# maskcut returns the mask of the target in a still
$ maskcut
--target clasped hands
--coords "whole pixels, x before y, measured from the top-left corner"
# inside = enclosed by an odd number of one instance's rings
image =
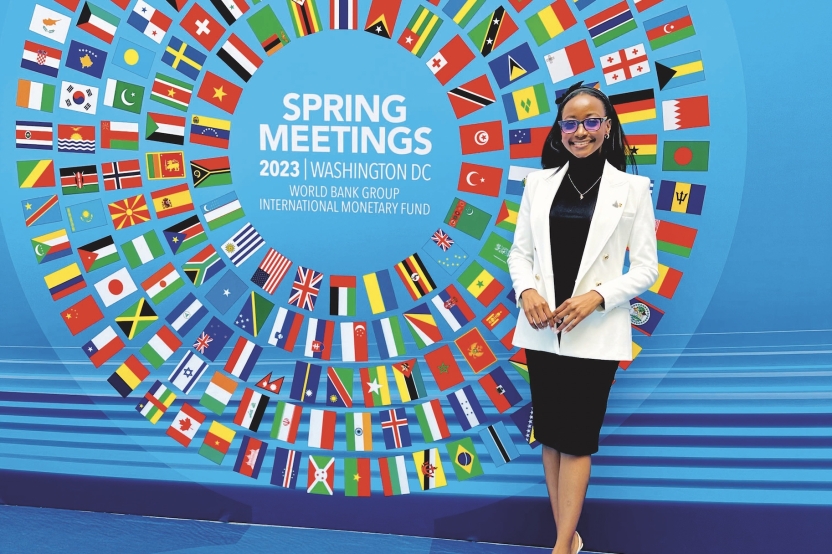
[[[547,327],[553,328],[556,333],[563,331],[569,332],[598,307],[605,300],[601,294],[593,290],[587,293],[567,299],[552,313],[547,302],[535,289],[531,288],[522,292],[523,308],[528,321],[533,328],[540,329]]]

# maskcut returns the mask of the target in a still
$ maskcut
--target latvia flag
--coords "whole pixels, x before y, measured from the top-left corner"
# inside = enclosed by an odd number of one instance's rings
[[[474,54],[459,35],[456,35],[429,60],[426,63],[427,66],[436,77],[442,85],[446,84],[476,57]]]

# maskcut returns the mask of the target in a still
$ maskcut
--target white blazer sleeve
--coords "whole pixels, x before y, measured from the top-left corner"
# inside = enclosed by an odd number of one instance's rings
[[[641,294],[654,284],[659,275],[654,213],[648,185],[645,181],[633,188],[638,191],[638,204],[628,241],[630,265],[628,272],[617,278],[595,288],[604,297],[605,313],[617,307],[629,304],[629,300]]]
[[[533,194],[533,188],[532,179],[528,179],[524,190],[518,215],[513,244],[510,250],[508,258],[508,264],[513,287],[517,298],[517,306],[520,307],[520,294],[530,288],[535,288],[534,269],[534,249],[530,211]]]

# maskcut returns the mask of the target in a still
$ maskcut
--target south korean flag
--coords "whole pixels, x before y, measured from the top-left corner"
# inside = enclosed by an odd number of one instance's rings
[[[61,87],[61,95],[59,105],[61,108],[76,112],[85,113],[93,115],[96,113],[98,94],[98,88],[77,83],[63,81]]]

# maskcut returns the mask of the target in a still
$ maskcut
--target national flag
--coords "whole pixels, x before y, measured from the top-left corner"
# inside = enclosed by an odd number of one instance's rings
[[[187,183],[182,184],[169,187],[152,192],[151,196],[157,218],[161,219],[167,217],[178,215],[190,211],[194,209],[189,187]]]
[[[293,263],[271,247],[252,277],[251,281],[259,286],[269,294],[273,294],[279,285]]]
[[[230,114],[234,113],[242,93],[242,88],[228,81],[207,70],[197,94],[199,98]]]
[[[191,116],[190,138],[189,139],[192,144],[199,144],[216,148],[227,149],[229,145],[231,121],[197,115]]]
[[[222,415],[237,388],[237,382],[226,376],[221,372],[217,371],[212,377],[208,385],[199,402],[201,405],[217,415]]]
[[[696,34],[690,14],[687,6],[682,6],[660,16],[655,17],[645,21],[643,25],[652,50],[656,50],[692,36]]]
[[[586,27],[596,47],[600,46],[625,34],[637,28],[637,25],[626,1],[625,0],[610,7],[585,20]]]
[[[304,362],[296,361],[292,385],[289,397],[300,402],[315,403],[315,400],[322,370],[321,366]]]
[[[208,56],[194,48],[177,37],[172,36],[162,56],[161,61],[184,75],[192,80],[197,80],[204,63]]]
[[[167,317],[166,320],[180,336],[186,336],[193,328],[208,312],[204,305],[191,293],[188,294],[171,312]]]
[[[423,6],[418,6],[398,40],[398,43],[407,50],[418,57],[422,56],[438,30],[441,26],[443,21],[436,15]]]
[[[81,231],[102,226],[106,224],[104,210],[100,200],[96,199],[67,207],[66,211],[71,232]],[[29,201],[24,201],[24,205],[28,205],[39,200],[46,202],[35,212],[40,212],[47,210],[43,214],[42,220],[38,223],[30,223],[30,219],[38,215],[38,213],[27,216],[27,226],[34,224],[47,223],[53,221],[46,218],[52,218],[49,211],[51,201],[47,201],[46,197],[41,199],[33,199]],[[54,221],[60,221],[60,216],[58,213]],[[52,197],[56,206],[57,204],[57,196]]]
[[[500,303],[486,316],[482,320],[486,327],[490,331],[499,339],[501,343],[507,350],[511,350],[513,347],[512,341],[517,320],[514,314],[504,304]]]
[[[261,65],[264,61],[252,50],[236,35],[232,33],[217,52],[217,56],[243,80],[247,83]]]
[[[147,301],[143,298],[138,298],[140,299],[115,318],[115,323],[127,337],[130,340],[157,321],[158,316]]]
[[[94,324],[103,319],[103,314],[92,296],[88,296],[61,312],[61,316],[69,331],[74,336],[85,330]]]
[[[485,0],[448,0],[442,11],[458,25],[463,28],[470,22],[484,3]]]
[[[386,366],[380,365],[366,368],[361,368],[359,372],[364,401],[366,407],[377,407],[391,404],[391,399],[387,375]]]
[[[158,422],[176,398],[176,394],[171,391],[157,379],[136,407],[136,410],[154,425]]]
[[[113,65],[120,67],[143,78],[147,78],[153,64],[155,56],[155,52],[123,38],[120,38],[115,51],[112,61]]]
[[[501,367],[497,367],[488,374],[479,379],[479,383],[498,411],[502,414],[521,401],[522,397],[505,372]]]
[[[514,232],[516,228],[518,214],[520,206],[518,203],[508,200],[504,200],[499,211],[495,222],[496,226],[507,231]]]
[[[702,127],[706,127],[710,125],[708,95],[662,101],[663,122],[665,131]]]
[[[395,316],[388,318],[383,318],[372,322],[380,357],[382,359],[391,358],[404,355],[406,350],[398,318]]]
[[[400,397],[402,402],[410,402],[427,396],[421,372],[415,359],[411,359],[406,361],[397,363],[392,365],[393,372]]]
[[[244,435],[242,441],[233,470],[242,475],[256,479],[259,477],[260,470],[267,452],[268,444],[263,442],[256,438]]]
[[[17,89],[16,104],[19,107],[48,112],[52,113],[55,100],[55,85],[41,83],[24,79],[18,79]]]
[[[166,33],[169,29],[172,21],[169,17],[143,0],[139,0],[128,17],[127,23],[146,36],[158,44],[162,42]]]
[[[221,15],[228,25],[232,25],[236,21],[250,9],[249,0],[211,0],[211,2],[215,8]],[[259,2],[259,0],[252,2],[255,4]]]
[[[642,75],[650,73],[650,67],[647,55],[645,50],[643,44],[637,44],[611,53],[604,56],[600,57],[601,67],[603,71],[606,84],[611,85]]]
[[[525,186],[526,177],[533,171],[537,171],[537,168],[511,165],[509,170],[506,187],[506,194],[522,196]]]
[[[15,132],[15,142],[16,148],[47,150],[53,150],[53,124],[49,122],[16,121]],[[60,129],[65,126],[59,125],[59,151],[61,151],[60,136]],[[91,148],[94,153],[94,141]]]
[[[303,322],[303,316],[299,313],[280,307],[270,335],[268,340],[269,344],[290,352],[294,349],[295,344]]]
[[[264,325],[275,304],[253,291],[247,296],[246,301],[241,310],[234,323],[239,328],[257,338]]]
[[[199,454],[218,465],[221,465],[225,457],[236,434],[235,431],[216,421],[212,421],[208,431],[199,450]]]
[[[509,132],[509,157],[512,159],[525,158],[540,158],[550,127],[533,127],[535,128],[514,129]]]
[[[239,267],[265,244],[264,240],[254,227],[249,223],[247,223],[227,241],[223,244],[221,249],[235,266]]]
[[[394,310],[398,308],[394,290],[392,284],[388,270],[385,269],[377,272],[364,275],[363,279],[372,313],[377,314],[390,310]]]
[[[447,396],[456,417],[463,431],[467,431],[487,421],[487,419],[472,386],[466,385]]]
[[[312,494],[333,495],[335,468],[335,458],[323,456],[314,456],[310,455],[308,464],[307,493]]]
[[[105,149],[134,150],[139,150],[139,127],[138,123],[130,122],[120,122],[101,120],[101,147]]]
[[[403,317],[414,339],[418,348],[422,349],[426,347],[442,340],[442,336],[437,324],[426,302],[422,303],[403,313]]]
[[[25,69],[55,78],[58,76],[58,72],[63,51],[26,40],[24,43],[24,48],[21,60],[21,68]]]
[[[126,268],[121,268],[93,285],[100,296],[106,308],[125,298],[138,290],[130,274]]]
[[[450,285],[432,299],[432,303],[446,322],[454,332],[458,331],[475,317],[473,312],[463,297],[457,290],[454,285]],[[499,294],[499,291],[493,294]]]
[[[194,215],[164,230],[164,236],[173,254],[179,253],[207,240],[202,224],[196,215]]]
[[[507,273],[509,273],[508,262],[508,258],[509,252],[512,246],[512,241],[492,232],[481,248],[479,255],[485,260],[493,264]],[[500,220],[498,217],[498,227],[505,228],[505,226],[500,224],[508,220],[504,219]]]
[[[635,135],[629,134],[626,136],[625,155],[632,155],[638,165],[655,165],[657,160],[657,135]]]
[[[371,413],[367,412],[347,412],[345,415],[345,431],[347,451],[372,451],[372,430]]]
[[[299,470],[300,461],[302,454],[296,451],[280,448],[275,448],[275,457],[270,484],[278,486],[288,489],[295,489]]]
[[[655,62],[656,72],[660,90],[674,88],[705,80],[704,67],[700,50],[660,60]]]
[[[480,264],[475,260],[459,277],[458,282],[470,292],[484,306],[488,306],[504,290],[504,286],[497,280]]]
[[[233,421],[237,425],[255,432],[259,429],[260,423],[268,405],[269,397],[253,390],[249,388],[245,388]]]
[[[392,37],[393,30],[401,7],[402,0],[372,0],[367,19],[364,28],[365,32],[388,39]]]
[[[140,351],[143,356],[155,369],[159,369],[182,344],[182,343],[172,332],[167,326],[162,326],[157,332]]]
[[[220,313],[224,314],[245,294],[249,293],[247,285],[230,270],[225,272],[206,294],[205,299],[212,303]]]
[[[245,216],[245,214],[235,192],[229,192],[202,205],[202,209],[205,220],[210,230],[215,230]],[[181,186],[187,187],[187,184]]]
[[[42,6],[36,3],[28,29],[33,32],[62,44],[65,42],[69,29],[71,21],[71,17]]]
[[[270,6],[266,5],[256,13],[246,19],[256,38],[259,42],[266,53],[270,56],[290,42],[290,39]]]
[[[181,151],[173,151],[169,152],[148,152],[146,155],[146,162],[148,179],[155,180],[177,178],[182,178],[185,176],[184,165],[184,153]]]
[[[107,52],[93,47],[83,43],[72,40],[69,47],[65,64],[66,67],[97,79],[102,77],[107,58]]]
[[[415,405],[414,410],[416,414],[425,442],[434,442],[450,437],[450,432],[439,399],[433,399],[431,401]]]
[[[151,112],[148,112],[146,118],[146,127],[145,138],[152,141],[178,145],[184,145],[185,123],[184,117]]]
[[[210,279],[225,267],[225,264],[219,256],[212,244],[208,246],[182,265],[182,270],[195,286],[199,287]]]
[[[357,30],[357,15],[358,9],[357,0],[330,0],[330,29],[337,30]]]
[[[180,26],[206,49],[210,52],[214,48],[224,33],[226,29],[215,19],[198,3],[193,3],[180,22]]]
[[[95,165],[60,168],[59,173],[61,181],[61,190],[64,195],[91,193],[95,193],[99,191],[97,170]]]
[[[456,35],[430,59],[426,63],[427,66],[441,84],[445,85],[475,58],[474,54],[459,35]]]
[[[314,270],[298,266],[297,270],[297,274],[293,282],[292,289],[288,300],[288,304],[311,311],[314,309],[315,302],[320,291],[320,286],[323,279],[323,274]]]
[[[467,254],[459,245],[455,245],[455,241],[446,233],[442,229],[438,229],[425,244],[422,248],[425,253],[447,272],[452,275],[464,264],[467,259]]]
[[[453,465],[454,470],[459,481],[464,481],[484,474],[482,466],[474,445],[473,441],[470,437],[466,437],[446,444],[446,448]]]
[[[62,81],[61,86],[61,93],[58,104],[60,108],[80,113],[87,113],[93,115],[96,113],[97,104],[99,92],[99,88],[67,81]]]
[[[447,483],[437,448],[418,451],[413,453],[413,458],[421,490],[429,490],[445,486]]]
[[[703,185],[681,182],[662,180],[656,205],[656,209],[674,212],[694,214],[701,215],[705,195],[706,187]]]
[[[489,62],[489,66],[499,88],[503,88],[533,73],[540,68],[528,43],[524,43]]]
[[[462,154],[466,155],[487,152],[498,151],[504,149],[502,134],[502,121],[491,121],[486,122],[459,126],[460,140]]]
[[[436,349],[425,354],[425,360],[440,390],[445,390],[463,382],[464,378],[458,365],[454,358],[449,346],[444,345]]]
[[[151,230],[126,243],[121,245],[125,257],[133,270],[165,254],[158,236]],[[112,251],[115,252],[115,247]]]
[[[519,29],[504,7],[498,6],[495,10],[474,27],[468,34],[469,37],[483,57],[487,56],[503,43]]]
[[[459,198],[454,198],[446,215],[444,222],[454,228],[479,240],[484,232],[492,216],[486,212]]]
[[[575,25],[577,21],[568,5],[566,0],[555,0],[553,3],[547,6],[526,20],[526,24],[530,31],[538,46],[542,45],[571,27]]]
[[[392,496],[405,494],[409,494],[410,492],[404,456],[397,456],[393,457],[384,457],[378,459],[383,491],[385,496]]]
[[[632,360],[624,360],[619,363],[619,369],[626,370],[638,356],[642,349],[636,342],[632,342]]]
[[[689,258],[697,233],[696,229],[673,223],[666,221],[656,220],[656,227],[657,247],[659,251],[665,252],[678,255]]]
[[[450,90],[447,93],[452,108],[457,118],[461,118],[474,112],[495,102],[495,96],[487,76],[483,75],[476,78]]]
[[[648,289],[652,292],[671,299],[675,293],[683,274],[678,270],[662,264],[658,264],[659,276],[655,283]]]
[[[410,256],[396,265],[395,269],[408,292],[413,300],[417,300],[423,296],[434,290],[436,286],[418,254],[419,253],[415,253]]]
[[[346,368],[336,368],[331,366],[327,368],[327,387],[326,404],[331,406],[351,408],[353,403],[352,399],[353,391],[353,370]]]
[[[206,417],[200,412],[185,401],[167,430],[166,434],[187,448],[190,444],[204,421]]]
[[[651,336],[664,315],[663,311],[641,299],[637,297],[630,300],[630,318],[632,327],[647,336]]]
[[[210,361],[214,362],[230,339],[233,333],[230,328],[217,318],[212,316],[211,320],[203,331],[196,339],[192,347]]]
[[[667,171],[707,171],[709,164],[709,141],[665,141],[663,147],[663,157],[662,170]]]
[[[139,161],[134,159],[115,162],[108,162],[102,163],[102,174],[104,185],[104,190],[108,191],[142,187],[141,170]]]
[[[345,496],[350,497],[371,497],[371,460],[368,458],[344,458],[344,468]]]
[[[130,355],[116,370],[108,379],[108,382],[124,399],[137,388],[150,373],[138,359],[134,355]]]
[[[330,315],[353,316],[356,314],[356,276],[336,276],[334,275],[330,277]]]
[[[314,318],[310,318],[308,323],[304,354],[306,356],[318,359],[329,360],[332,358],[332,344],[334,336],[335,321],[321,320]]]
[[[654,92],[652,88],[620,94],[610,95],[609,98],[622,124],[648,120],[656,118],[656,106]]]
[[[82,350],[96,368],[100,367],[116,354],[124,348],[124,343],[111,326],[108,326],[80,348]]]
[[[193,160],[190,164],[192,179],[193,177],[194,188],[205,188],[215,186],[228,185],[232,184],[229,159],[227,156],[197,160]]]
[[[156,73],[152,86],[150,94],[150,99],[161,104],[183,111],[187,111],[192,97],[194,86],[185,82],[165,75],[160,73]]]
[[[114,225],[115,229],[119,230],[146,222],[151,219],[150,213],[143,194],[133,196],[108,204],[108,209]]]
[[[480,431],[479,435],[491,457],[495,466],[499,467],[519,457],[519,452],[516,447],[503,422],[499,421]]]
[[[366,322],[341,322],[340,324],[342,351],[342,361],[368,361],[367,331]]]
[[[302,413],[302,407],[283,401],[279,401],[275,411],[272,428],[270,432],[271,439],[272,438],[291,443],[295,443]]]
[[[287,2],[296,35],[299,38],[316,33],[322,30],[322,26],[318,9],[315,0],[287,0]]]
[[[144,93],[144,87],[142,86],[114,79],[107,79],[103,101],[104,105],[110,107],[136,114],[141,113]],[[162,118],[173,116],[159,116]],[[147,133],[150,134],[150,129]]]
[[[308,445],[311,448],[318,448],[330,450],[334,449],[334,440],[337,412],[328,410],[315,409],[311,409],[309,426]]]
[[[550,108],[545,87],[542,83],[535,85],[526,87],[504,95],[502,97],[508,123],[513,123],[548,113]]]
[[[497,361],[496,357],[491,349],[483,337],[478,328],[474,327],[453,341],[471,367],[474,373],[479,373]]]
[[[385,409],[379,413],[382,432],[387,450],[411,447],[412,442],[408,426],[408,421],[405,408]]]
[[[185,394],[189,394],[207,368],[209,366],[191,351],[187,351],[185,355],[168,378],[169,382],[180,390]]]
[[[120,22],[120,18],[89,2],[85,2],[80,13],[76,26],[105,42],[111,44],[113,40],[114,36]]]

